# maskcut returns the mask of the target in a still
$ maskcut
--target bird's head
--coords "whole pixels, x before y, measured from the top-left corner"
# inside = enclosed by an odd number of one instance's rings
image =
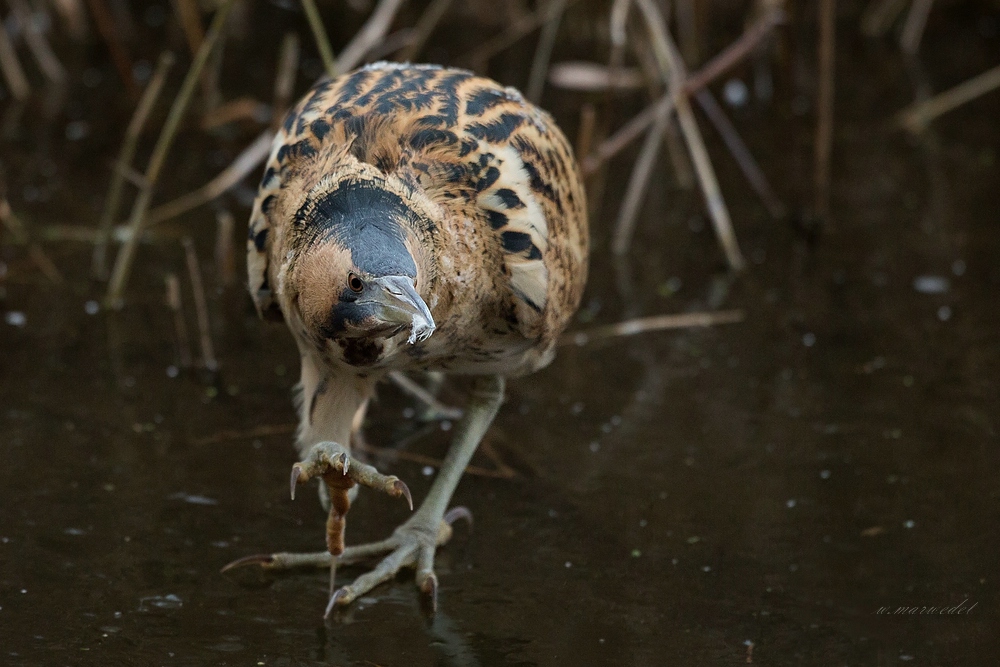
[[[420,291],[431,278],[425,268],[425,251],[414,232],[421,224],[420,216],[402,195],[385,186],[384,182],[367,179],[328,179],[313,189],[295,213],[290,235],[284,273],[286,294],[292,299],[310,338],[323,345],[333,341],[345,349],[351,346],[382,352],[385,341],[406,333],[406,342],[412,344],[428,338],[436,328],[432,315]],[[358,363],[372,363],[376,359],[367,359]]]

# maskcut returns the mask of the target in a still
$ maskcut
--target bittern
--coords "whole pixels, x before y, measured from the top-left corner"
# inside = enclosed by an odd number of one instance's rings
[[[550,115],[525,100],[517,91],[466,71],[432,66],[377,63],[317,84],[290,113],[277,134],[250,218],[248,249],[249,290],[261,316],[285,321],[302,356],[297,446],[302,459],[292,467],[292,487],[313,477],[323,478],[328,505],[327,553],[253,556],[230,565],[257,563],[270,567],[347,563],[385,555],[375,569],[342,588],[331,590],[327,611],[358,598],[405,567],[416,567],[416,584],[436,603],[435,550],[449,536],[447,508],[460,477],[502,403],[505,379],[531,373],[551,363],[557,339],[580,303],[587,272],[588,238],[584,187],[569,144]],[[469,402],[454,431],[454,441],[424,503],[384,541],[344,549],[344,520],[357,483],[412,500],[404,483],[350,457],[352,425],[360,424],[377,383],[391,371],[429,371],[477,376]]]

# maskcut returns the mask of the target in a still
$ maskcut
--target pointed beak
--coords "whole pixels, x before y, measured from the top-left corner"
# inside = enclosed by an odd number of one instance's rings
[[[406,276],[386,276],[377,278],[373,281],[380,289],[375,291],[374,300],[379,306],[378,317],[386,322],[410,328],[410,335],[407,342],[411,344],[424,340],[432,334],[436,325],[426,304],[415,289],[413,280]]]

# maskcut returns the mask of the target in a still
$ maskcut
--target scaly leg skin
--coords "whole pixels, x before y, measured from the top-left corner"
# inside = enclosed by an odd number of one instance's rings
[[[376,586],[393,578],[402,567],[416,566],[416,583],[427,596],[432,610],[436,608],[438,582],[432,568],[436,548],[444,544],[451,536],[451,523],[458,518],[472,519],[467,509],[459,507],[446,512],[446,508],[465,469],[502,403],[504,392],[504,380],[497,375],[478,379],[463,416],[456,426],[453,443],[427,497],[419,509],[388,538],[379,542],[349,547],[336,557],[324,552],[303,554],[281,553],[246,557],[227,565],[224,571],[242,565],[257,564],[268,569],[283,569],[297,567],[330,568],[365,561],[382,554],[387,554],[372,571],[361,576],[352,583],[332,593],[326,611],[327,617],[337,605],[346,605],[370,591]],[[336,503],[330,503],[332,517]],[[355,463],[350,466],[349,471],[360,464]]]
[[[500,376],[490,376],[477,380],[464,415],[457,425],[454,440],[428,496],[414,515],[395,530],[387,540],[354,548],[388,553],[372,571],[361,576],[351,584],[335,591],[330,598],[326,612],[327,617],[336,606],[348,604],[380,584],[393,578],[402,567],[416,566],[416,584],[428,597],[431,609],[435,610],[438,583],[433,567],[440,527],[446,518],[446,509],[461,477],[486,431],[492,422],[503,400],[504,382]]]

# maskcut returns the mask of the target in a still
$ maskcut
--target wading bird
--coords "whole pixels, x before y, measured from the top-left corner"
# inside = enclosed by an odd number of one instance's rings
[[[523,99],[517,91],[460,69],[379,63],[316,85],[288,116],[277,135],[250,218],[248,248],[249,289],[261,316],[285,321],[298,346],[302,362],[297,443],[302,460],[293,466],[291,487],[317,476],[325,482],[324,504],[328,504],[327,553],[250,556],[226,567],[256,562],[267,567],[320,566],[384,557],[374,569],[343,588],[332,590],[326,613],[361,596],[405,567],[416,567],[416,584],[436,605],[435,549],[450,536],[447,508],[461,475],[502,403],[505,378],[523,376],[550,363],[557,339],[581,301],[587,270],[588,239],[584,188],[567,140],[549,115]],[[361,422],[376,384],[391,371],[427,370],[478,377],[447,457],[422,506],[385,541],[344,548],[345,518],[357,483],[412,500],[404,483],[350,457],[350,434]]]

